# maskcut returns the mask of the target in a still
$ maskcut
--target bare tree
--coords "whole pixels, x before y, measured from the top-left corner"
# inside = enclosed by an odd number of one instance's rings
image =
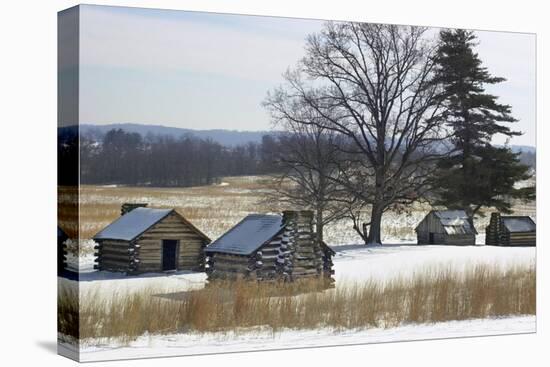
[[[266,199],[276,201],[284,205],[301,208],[306,208],[314,211],[317,238],[323,242],[324,226],[345,216],[346,208],[341,201],[335,200],[343,193],[342,188],[338,181],[341,167],[338,162],[342,156],[342,152],[338,148],[341,143],[337,141],[341,138],[335,131],[325,128],[323,124],[302,124],[274,113],[273,120],[274,126],[283,130],[278,136],[278,150],[276,158],[280,173],[276,174],[275,193]],[[295,100],[293,107],[295,115],[299,114],[304,119],[312,121],[321,117],[305,103]],[[269,98],[264,105],[271,110]]]
[[[437,142],[444,140],[447,133],[442,124],[442,95],[440,87],[432,83],[435,43],[426,39],[424,27],[328,22],[320,33],[308,36],[305,55],[295,70],[289,71],[284,75],[285,85],[269,93],[268,100],[273,114],[298,124],[313,125],[336,133],[344,137],[346,142],[340,149],[348,156],[336,181],[345,188],[349,196],[348,201],[361,205],[369,204],[370,219],[365,226],[356,226],[369,244],[381,243],[381,224],[383,213],[394,206],[418,200],[428,188],[434,166],[433,161],[442,157]],[[307,119],[295,110],[296,101],[305,104],[320,117],[316,119]]]

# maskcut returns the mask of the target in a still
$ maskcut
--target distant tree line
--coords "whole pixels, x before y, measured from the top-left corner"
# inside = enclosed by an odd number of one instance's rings
[[[288,125],[287,131],[272,135],[264,135],[260,143],[252,142],[242,145],[227,147],[208,139],[203,139],[190,135],[179,138],[151,135],[144,136],[119,129],[113,129],[102,135],[80,135],[80,152],[78,149],[78,131],[74,129],[62,129],[59,136],[58,153],[59,162],[58,181],[60,185],[76,185],[78,181],[78,157],[80,153],[80,182],[84,184],[115,184],[145,186],[190,186],[205,185],[219,182],[223,176],[274,174],[278,179],[294,181],[298,187],[309,188],[308,195],[304,195],[304,191],[280,185],[283,195],[277,195],[276,200],[283,200],[287,197],[294,197],[304,204],[314,202],[317,207],[326,207],[328,212],[318,214],[320,223],[343,217],[342,208],[326,198],[332,197],[326,193],[336,192],[334,181],[320,180],[321,186],[329,186],[319,188],[315,181],[307,185],[298,181],[299,171],[306,168],[307,163],[298,164],[299,159],[307,161],[314,154],[319,154],[320,158],[313,162],[324,175],[338,172],[333,162],[341,160],[342,153],[335,148],[337,141],[341,146],[345,140],[324,129],[306,128]],[[519,156],[522,163],[535,169],[535,152],[522,151]],[[351,206],[357,208],[356,203],[347,203]],[[341,157],[336,161],[336,154]],[[314,169],[307,173],[314,174]]]
[[[142,135],[125,131],[121,129],[114,129],[107,132],[100,141],[85,136],[81,137],[80,160],[81,184],[114,184],[164,186],[186,186],[207,185],[219,182],[222,176],[251,175],[276,172],[272,157],[277,141],[270,136],[265,136],[261,143],[251,143],[231,147],[227,147],[208,139],[202,139],[189,135],[178,138],[168,136]]]

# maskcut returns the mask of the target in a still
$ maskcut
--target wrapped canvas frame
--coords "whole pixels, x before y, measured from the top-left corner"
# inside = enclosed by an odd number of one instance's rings
[[[118,282],[128,286],[152,278],[158,285],[178,279],[201,284],[215,284],[216,278],[231,282],[254,279],[250,289],[265,297],[272,297],[263,284],[284,284],[289,300],[306,299],[313,303],[313,293],[325,295],[335,291],[342,282],[339,276],[352,268],[353,262],[343,266],[347,257],[357,261],[356,256],[364,251],[360,246],[333,246],[333,242],[316,240],[317,229],[311,210],[303,205],[279,205],[278,210],[263,208],[253,211],[246,209],[239,218],[225,224],[221,233],[204,225],[205,219],[192,213],[188,215],[180,201],[173,205],[153,198],[148,203],[141,203],[138,196],[116,196],[119,188],[134,185],[124,183],[118,188],[109,188],[110,182],[100,182],[89,188],[90,178],[83,176],[83,136],[90,131],[81,109],[90,107],[88,90],[90,74],[82,73],[81,65],[86,65],[83,49],[91,44],[82,43],[83,35],[92,23],[81,22],[87,11],[105,7],[79,6],[59,12],[58,32],[58,274],[60,278],[58,301],[59,353],[76,360],[94,360],[136,358],[133,354],[100,352],[82,354],[95,341],[81,321],[81,311],[85,309],[85,292],[91,285],[103,282]],[[433,255],[461,258],[479,255],[479,259],[500,261],[509,257],[519,258],[527,265],[534,260],[536,234],[535,223],[528,217],[536,215],[534,206],[520,212],[519,218],[492,217],[486,228],[478,226],[472,230],[466,214],[451,210],[423,211],[427,219],[405,224],[409,229],[415,228],[415,239],[418,244],[425,240],[427,245],[446,244],[448,248],[433,248]],[[187,333],[188,327],[179,326],[170,331],[178,341],[164,348],[179,347],[174,355],[302,347],[299,341],[313,338],[312,334],[328,332],[320,341],[306,344],[315,346],[340,345],[346,337],[354,336],[354,343],[424,339],[422,331],[440,330],[442,337],[484,335],[488,332],[448,330],[445,321],[454,320],[450,313],[460,313],[451,305],[460,300],[456,295],[449,295],[450,300],[435,326],[422,325],[422,315],[416,320],[420,325],[405,322],[395,338],[385,337],[382,329],[392,327],[389,320],[363,322],[361,332],[345,326],[339,330],[337,320],[320,327],[305,326],[305,319],[299,321],[304,329],[283,323],[280,327],[282,342],[278,343],[260,334],[259,343],[251,347],[241,345],[235,348],[193,349],[193,345],[216,338],[215,332],[206,326],[211,318],[205,312],[203,323]],[[125,207],[120,214],[98,200],[99,216],[103,210],[109,210],[94,236],[83,232],[89,218],[83,213],[93,196],[88,190],[95,190],[99,198],[104,190],[113,190],[103,200],[113,200]],[[504,328],[506,333],[535,332],[534,293],[533,289],[523,295],[513,314],[528,326],[522,329]],[[166,350],[144,347],[140,342],[142,331],[114,331],[112,343],[136,342],[143,356],[166,356]],[[374,269],[370,276],[386,269],[397,274],[399,266],[381,257],[379,262],[366,257],[363,265]],[[224,299],[218,305],[233,302],[234,290],[224,282],[223,288],[209,287],[204,293]],[[195,296],[189,289],[166,292],[161,302],[183,303]],[[230,197],[240,190],[247,192],[247,186],[232,188],[235,182],[208,182],[208,187],[215,185],[217,192]],[[178,245],[168,253],[157,254],[150,243],[177,241]],[[321,278],[323,283],[313,290],[305,291],[294,285],[310,278]],[[80,271],[84,251],[91,251],[95,261],[90,271]],[[164,273],[163,261],[176,256],[176,273]],[[480,232],[488,233],[486,247],[452,247],[456,245],[482,245],[475,239]],[[468,316],[462,327],[475,330],[484,320]],[[186,12],[149,10],[157,15],[183,17]],[[525,269],[524,279],[534,288],[534,268]],[[371,295],[358,303],[376,309],[376,300]],[[501,334],[507,320],[493,320],[496,334]],[[411,251],[413,259],[416,249],[407,245],[391,247],[397,252]],[[201,18],[232,17],[220,14],[192,13]],[[156,217],[160,211],[176,209],[174,217]],[[282,107],[274,100],[263,101],[269,107]],[[505,223],[513,220],[518,227],[512,230]],[[146,189],[155,185],[141,183],[134,186]],[[386,251],[383,246],[377,246],[367,251]],[[253,20],[261,31],[262,17]],[[127,11],[148,13],[147,9],[130,9]],[[253,190],[267,190],[256,186],[259,182],[253,182]],[[350,307],[342,317],[354,314]],[[238,124],[227,129],[243,129]],[[227,329],[228,325],[220,321],[220,326]],[[113,8],[116,13],[126,8]],[[421,266],[414,262],[405,266]],[[265,98],[261,94],[258,105]],[[180,269],[182,263],[190,266]],[[206,330],[207,337],[199,334]],[[202,126],[185,126],[198,129]],[[110,233],[102,238],[101,233]],[[333,335],[334,328],[340,331]]]

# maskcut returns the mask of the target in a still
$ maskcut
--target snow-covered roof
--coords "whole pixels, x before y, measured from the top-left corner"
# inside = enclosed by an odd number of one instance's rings
[[[536,225],[534,221],[530,217],[526,216],[519,216],[507,217],[503,216],[501,219],[503,226],[510,232],[531,232],[536,231]]]
[[[142,208],[137,208],[120,217],[102,230],[93,237],[94,240],[105,239],[131,241],[171,213],[174,209],[159,209],[140,207]]]
[[[447,234],[451,235],[460,234],[476,234],[475,228],[471,225],[468,216],[464,210],[442,210],[438,211],[433,211],[434,215],[439,218],[440,222],[444,228]]]
[[[465,211],[463,210],[437,210],[432,212],[439,218],[442,219],[448,219],[450,220],[459,218],[462,219],[468,219],[468,217]]]
[[[283,229],[283,218],[278,215],[252,214],[246,217],[240,222],[219,238],[210,244],[206,249],[207,252],[220,252],[241,255],[249,255],[275,236]]]

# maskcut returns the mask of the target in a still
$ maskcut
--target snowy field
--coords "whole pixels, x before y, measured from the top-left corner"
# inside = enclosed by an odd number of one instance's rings
[[[536,248],[532,247],[518,247],[512,248],[489,246],[454,246],[432,245],[421,246],[410,243],[388,244],[376,247],[367,247],[363,245],[350,245],[332,246],[336,252],[334,263],[336,286],[349,282],[362,282],[369,279],[378,280],[392,279],[399,276],[412,276],[414,272],[429,268],[451,267],[460,270],[467,266],[478,264],[498,264],[504,267],[508,267],[516,265],[529,265],[535,262]],[[206,280],[205,273],[180,272],[167,274],[157,273],[145,274],[137,276],[127,276],[121,273],[99,272],[92,270],[92,256],[87,256],[81,269],[79,289],[82,294],[91,293],[109,296],[115,292],[119,293],[140,291],[152,289],[159,293],[177,291],[182,291],[202,288]],[[76,282],[60,278],[60,285],[76,285]]]
[[[352,330],[338,331],[326,329],[310,331],[302,331],[288,330],[273,334],[260,329],[253,333],[249,332],[234,332],[223,334],[184,334],[165,336],[157,336],[151,335],[143,336],[125,346],[102,345],[83,347],[80,352],[80,358],[82,362],[122,359],[130,359],[152,357],[160,357],[260,350],[271,350],[301,347],[313,347],[362,344],[463,337],[515,334],[536,332],[536,316],[522,316],[520,317],[444,322],[433,324],[408,325],[400,327],[385,329]],[[64,354],[75,354],[75,350],[69,345],[61,343],[59,351]]]
[[[401,244],[387,245],[376,247],[367,247],[363,245],[346,245],[334,247],[336,252],[335,261],[335,276],[337,284],[352,281],[362,282],[367,279],[386,280],[401,276],[405,277],[413,275],[415,271],[420,271],[426,268],[450,267],[456,270],[462,270],[466,267],[477,264],[497,264],[505,268],[517,265],[529,265],[535,262],[536,249],[532,247],[524,247],[510,248],[491,246],[455,246],[433,245],[420,246],[415,244]]]
[[[88,340],[81,345],[80,358],[84,361],[183,355],[296,347],[337,345],[487,335],[535,332],[535,315],[497,319],[473,320],[402,326],[384,329],[342,330],[284,330],[274,334],[262,328],[221,333],[164,335],[145,335],[127,344],[118,344],[112,341]],[[467,267],[477,264],[499,265],[503,268],[535,264],[536,248],[512,248],[481,246],[416,246],[414,229],[431,208],[425,205],[415,204],[405,213],[387,212],[383,219],[383,246],[373,247],[358,244],[360,240],[348,221],[334,222],[325,228],[325,239],[337,253],[334,259],[336,287],[372,280],[381,283],[399,277],[408,277],[427,269],[451,268],[459,272]],[[225,178],[221,184],[194,188],[139,188],[108,186],[83,186],[81,194],[80,212],[82,224],[79,232],[86,238],[91,238],[94,234],[120,215],[120,205],[125,202],[147,202],[153,207],[173,207],[214,240],[249,213],[275,213],[281,210],[261,202],[269,186],[269,179],[263,176]],[[59,286],[77,288],[82,296],[100,297],[108,301],[112,296],[152,290],[159,295],[203,288],[207,279],[204,273],[179,272],[168,274],[153,273],[136,276],[93,271],[93,240],[83,239],[78,247],[74,242],[70,247],[68,261],[69,269],[79,272],[80,283],[59,277]],[[480,233],[475,240],[477,244],[484,244],[484,229],[490,217],[476,218],[475,225]],[[535,204],[518,204],[514,208],[514,214],[535,216]],[[70,345],[62,344],[59,349],[62,354],[76,354]],[[70,193],[61,193],[60,198],[70,202]]]
[[[221,184],[207,186],[180,188],[130,187],[112,185],[102,186],[85,185],[81,187],[79,202],[80,226],[80,234],[85,238],[89,238],[120,216],[120,205],[126,202],[134,202],[147,203],[152,207],[175,208],[183,215],[212,239],[216,239],[247,215],[253,213],[277,213],[284,209],[273,203],[265,202],[266,193],[270,192],[273,180],[266,176],[240,176],[238,177],[226,177]],[[384,214],[382,226],[382,240],[387,243],[416,240],[414,229],[423,218],[431,209],[430,205],[415,203],[403,212],[390,211]],[[352,224],[348,219],[328,224],[325,228],[324,235],[326,242],[333,245],[356,243],[360,242],[360,238],[352,228]],[[515,203],[514,208],[514,215],[523,215],[536,216],[535,203]],[[61,204],[61,226],[66,229],[71,227],[70,222],[63,222],[63,202],[70,203],[75,198],[63,190],[58,194]],[[481,234],[489,221],[489,216],[475,217],[475,226]],[[479,236],[477,243],[484,243],[484,236]]]
[[[145,335],[127,344],[119,345],[99,340],[89,340],[82,345],[80,357],[84,361],[183,355],[268,349],[277,349],[295,347],[339,345],[470,336],[493,335],[534,332],[536,325],[535,315],[508,318],[459,321],[433,324],[409,325],[386,329],[344,330],[325,329],[310,331],[284,330],[275,334],[261,328],[224,333],[161,335]],[[451,267],[459,271],[467,266],[477,264],[498,264],[504,267],[534,264],[536,251],[531,247],[511,248],[484,246],[420,246],[412,244],[397,244],[378,247],[366,247],[362,245],[335,246],[336,255],[334,259],[336,287],[351,282],[363,282],[370,279],[382,282],[400,276],[407,277],[424,268]],[[198,289],[204,286],[206,278],[204,273],[149,274],[129,277],[120,274],[104,272],[86,272],[81,274],[80,291],[82,295],[90,293],[108,299],[111,295],[153,289],[158,294]],[[63,344],[60,350],[70,354],[74,352],[69,344]],[[76,285],[76,282],[60,278],[60,285]]]

